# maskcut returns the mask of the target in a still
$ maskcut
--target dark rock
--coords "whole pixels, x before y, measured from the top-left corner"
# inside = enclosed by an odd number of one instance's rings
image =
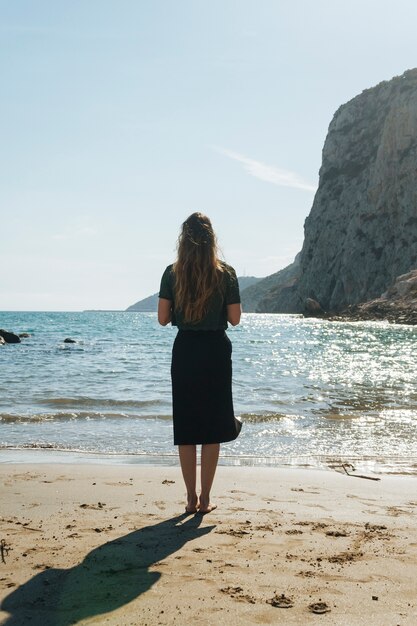
[[[304,308],[303,312],[305,317],[321,317],[325,315],[325,312],[317,301],[311,298],[307,298],[305,302]]]
[[[31,336],[29,333],[25,332],[21,333],[19,333],[19,338],[27,338]]]
[[[76,342],[76,340],[70,338],[66,338],[65,340],[64,338],[64,343],[75,344]]]
[[[3,338],[5,342],[10,344],[15,343],[20,343],[20,339],[19,336],[13,333],[0,329],[0,336],[3,337]]]

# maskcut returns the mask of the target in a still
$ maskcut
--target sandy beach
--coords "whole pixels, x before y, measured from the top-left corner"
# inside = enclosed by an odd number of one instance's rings
[[[381,476],[379,481],[345,475],[335,471],[248,467],[219,467],[212,496],[219,508],[205,516],[184,514],[184,490],[179,468],[128,465],[1,464],[0,522],[1,558],[0,569],[1,625],[67,626],[71,624],[152,625],[185,624],[302,624],[402,626],[417,624],[417,527],[416,522],[417,478],[408,476]]]

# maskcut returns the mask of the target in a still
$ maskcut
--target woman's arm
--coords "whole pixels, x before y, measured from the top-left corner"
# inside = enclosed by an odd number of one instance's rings
[[[171,321],[172,315],[172,301],[163,298],[159,298],[158,307],[158,321],[161,325],[165,326]]]
[[[227,317],[228,321],[232,326],[236,326],[240,322],[242,310],[241,308],[241,304],[231,304],[227,305]]]

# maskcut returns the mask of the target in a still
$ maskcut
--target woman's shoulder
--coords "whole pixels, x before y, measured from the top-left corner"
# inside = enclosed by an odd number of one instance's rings
[[[228,285],[229,284],[233,284],[237,282],[237,276],[234,268],[230,265],[223,261],[222,261],[220,266],[222,273],[222,281],[224,281],[224,284]]]
[[[172,284],[174,277],[173,264],[169,264],[165,269],[162,275],[161,282],[163,284]]]
[[[167,266],[166,267],[163,273],[163,275],[167,276],[173,274],[174,270],[174,265],[173,263]]]
[[[219,264],[221,271],[225,273],[234,276],[232,275],[236,275],[235,269],[224,261],[219,261]]]

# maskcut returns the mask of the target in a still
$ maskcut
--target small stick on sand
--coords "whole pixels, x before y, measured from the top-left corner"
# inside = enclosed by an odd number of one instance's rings
[[[0,542],[0,546],[1,560],[3,563],[6,563],[5,558],[5,554],[7,557],[10,548],[7,545],[5,540],[3,538]]]
[[[346,465],[342,464],[341,466],[347,475],[351,477],[356,477],[371,480],[377,481],[382,480],[378,477],[373,477],[362,475],[349,473],[346,468]],[[348,467],[352,467],[354,466],[350,466]]]

